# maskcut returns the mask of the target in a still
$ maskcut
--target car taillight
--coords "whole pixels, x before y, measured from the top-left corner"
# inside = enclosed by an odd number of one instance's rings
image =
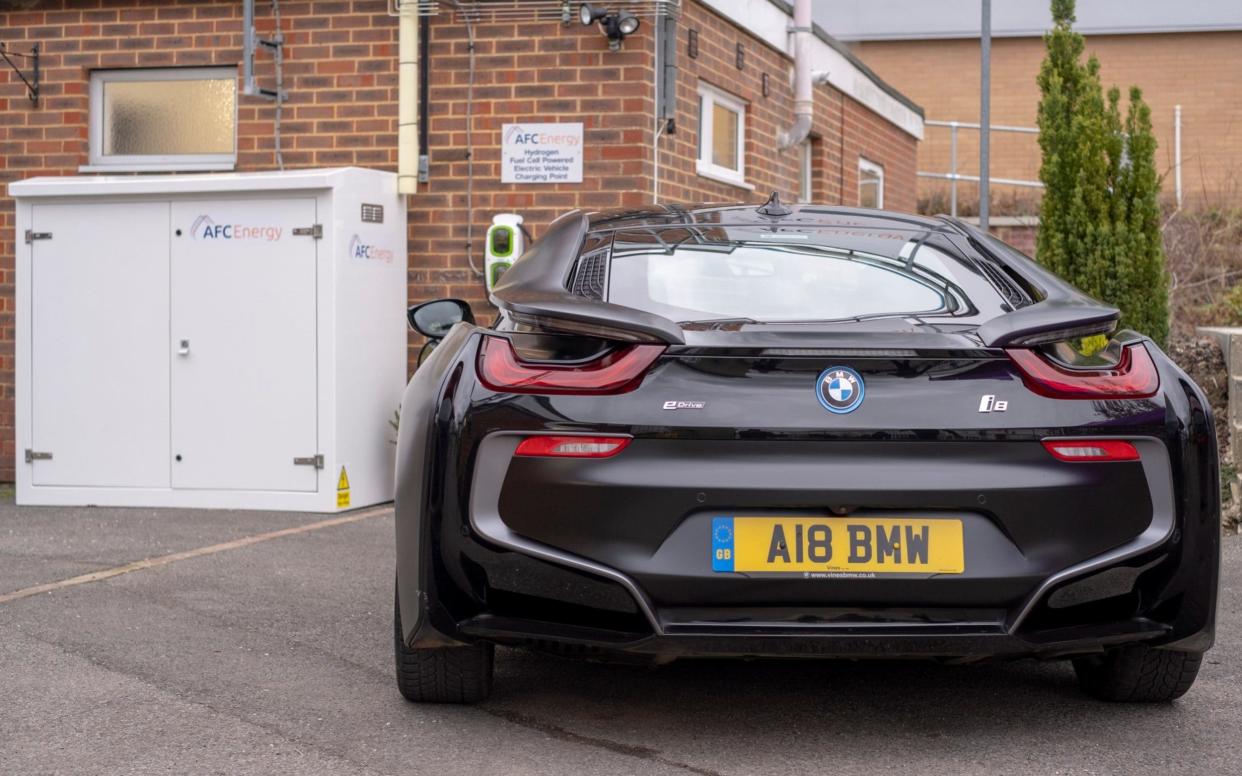
[[[509,341],[502,337],[485,336],[477,359],[480,382],[492,391],[510,393],[565,394],[616,394],[630,391],[637,387],[643,376],[665,350],[664,345],[638,344],[624,346],[588,362],[563,365],[522,361]]]
[[[1141,344],[1132,344],[1122,349],[1120,357],[1115,365],[1096,369],[1072,369],[1055,363],[1037,351],[1018,349],[1007,350],[1007,355],[1018,368],[1027,387],[1033,392],[1046,397],[1061,399],[1138,399],[1154,396],[1159,387],[1159,376],[1148,350]]]
[[[1045,440],[1041,443],[1053,456],[1062,461],[1077,462],[1131,461],[1139,460],[1140,455],[1137,449],[1132,443],[1122,440],[1063,439],[1065,440]]]
[[[532,457],[536,456],[588,458],[605,458],[615,455],[625,448],[632,439],[628,437],[598,436],[554,436],[545,435],[528,437],[519,444],[515,451],[516,456]]]

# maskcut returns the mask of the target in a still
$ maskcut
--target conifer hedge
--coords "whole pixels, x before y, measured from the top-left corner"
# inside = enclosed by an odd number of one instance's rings
[[[1039,179],[1045,184],[1037,246],[1038,261],[1089,294],[1122,310],[1121,326],[1147,334],[1163,346],[1168,334],[1167,280],[1161,235],[1158,199],[1161,181],[1155,166],[1156,142],[1152,131],[1150,110],[1138,87],[1131,87],[1124,117],[1118,88],[1114,87],[1105,95],[1101,85],[1098,61],[1093,55],[1083,63],[1084,38],[1073,30],[1075,0],[1051,0],[1054,28],[1045,35],[1047,54],[1037,79],[1042,93],[1038,111],[1039,142],[1043,153]]]

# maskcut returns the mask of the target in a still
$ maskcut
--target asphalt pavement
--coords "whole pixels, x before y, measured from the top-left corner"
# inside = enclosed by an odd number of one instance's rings
[[[1092,701],[1078,693],[1069,665],[1030,662],[966,666],[927,663],[694,661],[653,668],[591,664],[509,650],[498,650],[494,698],[477,707],[413,706],[395,692],[391,653],[393,520],[386,510],[365,513],[354,521],[322,525],[323,515],[188,510],[16,508],[10,496],[0,502],[0,774],[880,774],[1221,774],[1242,772],[1242,603],[1242,537],[1227,537],[1219,639],[1191,693],[1169,706],[1127,706]]]

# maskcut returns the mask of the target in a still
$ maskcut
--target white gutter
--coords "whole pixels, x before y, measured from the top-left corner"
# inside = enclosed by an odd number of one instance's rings
[[[418,45],[419,27],[418,3],[401,3],[399,13],[398,147],[398,193],[403,194],[413,194],[417,192],[418,177],[417,173],[419,149],[419,49]]]
[[[794,0],[794,22],[792,30],[794,42],[795,94],[794,110],[795,122],[789,129],[780,133],[778,140],[780,150],[784,150],[801,143],[808,137],[812,125],[813,111],[813,95],[811,71],[811,60],[812,17],[810,0]]]

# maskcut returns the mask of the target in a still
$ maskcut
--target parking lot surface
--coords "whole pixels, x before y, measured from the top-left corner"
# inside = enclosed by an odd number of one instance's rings
[[[694,661],[654,669],[577,662],[499,649],[494,697],[478,707],[412,706],[394,690],[391,655],[392,517],[384,508],[326,524],[324,515],[184,510],[16,508],[10,496],[0,507],[0,768],[2,774],[865,774],[1242,773],[1241,538],[1227,537],[1219,639],[1191,693],[1171,706],[1129,706],[1098,703],[1078,694],[1069,665],[1029,662],[965,666],[912,663]]]

